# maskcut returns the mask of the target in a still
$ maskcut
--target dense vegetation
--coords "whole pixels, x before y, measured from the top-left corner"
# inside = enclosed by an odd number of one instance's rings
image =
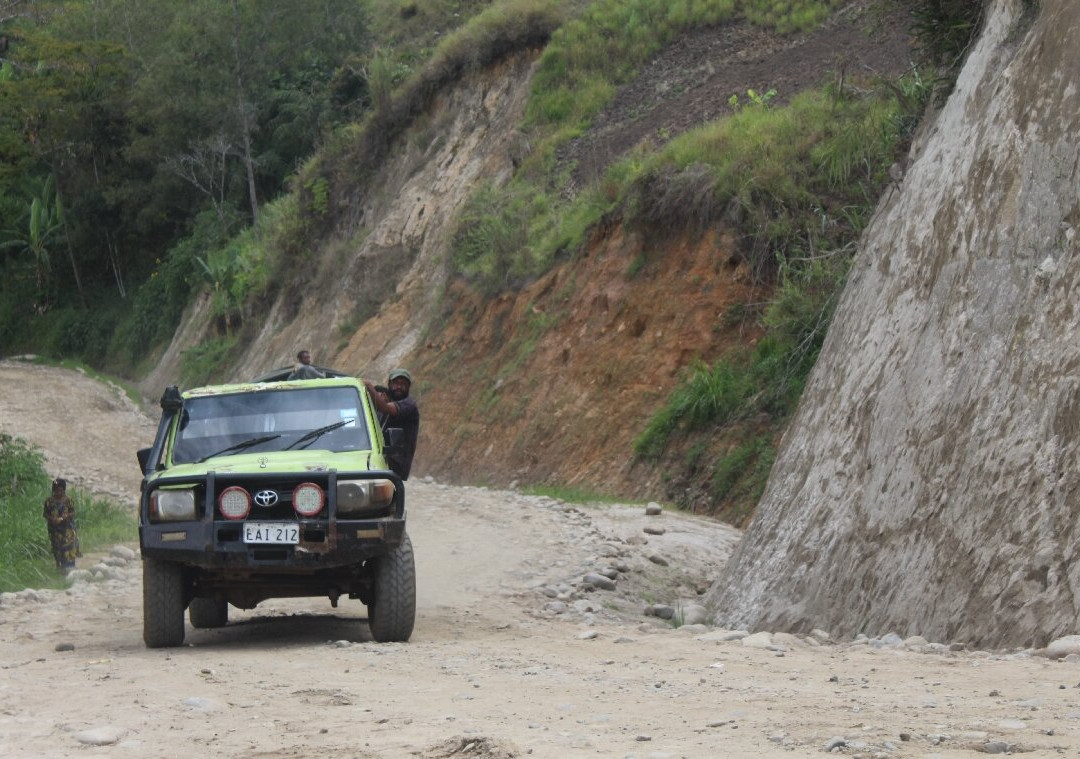
[[[370,105],[368,4],[358,0],[273,4],[252,1],[171,3],[151,0],[60,0],[34,3],[9,0],[0,6],[0,313],[1,352],[30,348],[125,367],[171,333],[192,289],[212,277],[218,261],[208,255],[262,215],[296,168],[333,126],[359,118]]]
[[[50,494],[50,476],[45,472],[43,456],[38,451],[20,439],[0,434],[0,557],[0,592],[19,590],[26,587],[63,587],[63,575],[57,570],[51,553],[46,524],[42,515],[42,506]],[[69,486],[69,494],[75,504],[81,547],[84,552],[107,547],[117,542],[129,541],[135,538],[135,518],[123,508],[99,499],[93,499]]]

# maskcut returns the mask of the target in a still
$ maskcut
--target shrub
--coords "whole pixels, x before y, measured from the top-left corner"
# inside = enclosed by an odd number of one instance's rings
[[[194,347],[182,352],[180,363],[180,377],[182,385],[189,387],[204,385],[224,375],[227,367],[227,358],[237,343],[237,337],[220,337],[207,340]]]
[[[50,548],[46,524],[42,516],[42,505],[50,493],[50,477],[44,469],[44,459],[40,451],[21,439],[0,434],[0,554],[5,558],[0,564],[0,592],[15,591],[28,587],[59,587],[63,585],[63,577],[55,567]],[[81,548],[91,550],[117,541],[132,540],[135,536],[135,522],[133,516],[117,505],[87,495],[69,486],[69,494],[75,503]]]
[[[965,54],[981,25],[986,3],[982,0],[916,0],[911,7],[911,29],[933,64],[948,67],[957,65]]]
[[[226,232],[215,213],[207,211],[195,218],[191,233],[172,247],[164,257],[156,262],[156,268],[134,294],[129,310],[120,321],[111,339],[109,350],[109,366],[126,370],[170,340],[179,324],[184,310],[199,280],[196,258],[224,244]]]
[[[730,522],[740,525],[760,498],[764,490],[775,459],[775,449],[768,436],[758,436],[735,446],[716,462],[711,479],[712,497],[723,507],[727,506],[726,516]]]

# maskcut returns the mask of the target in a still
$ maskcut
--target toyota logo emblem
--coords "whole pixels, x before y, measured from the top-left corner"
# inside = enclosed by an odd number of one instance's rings
[[[279,498],[278,493],[272,490],[263,490],[255,493],[253,500],[259,507],[268,508],[273,506],[278,502]]]

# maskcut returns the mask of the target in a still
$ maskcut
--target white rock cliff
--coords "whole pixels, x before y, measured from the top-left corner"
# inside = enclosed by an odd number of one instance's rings
[[[1080,542],[1080,240],[1080,4],[1074,0],[994,0],[952,95],[915,147],[905,178],[884,200],[866,234],[816,368],[783,443],[756,516],[739,548],[708,596],[721,623],[733,627],[806,631],[818,626],[838,635],[896,633],[986,646],[1037,645],[1079,628]]]

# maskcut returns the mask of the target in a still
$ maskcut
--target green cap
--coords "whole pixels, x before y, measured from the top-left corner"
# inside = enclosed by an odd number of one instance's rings
[[[397,378],[402,377],[406,379],[411,385],[413,382],[412,376],[408,370],[403,368],[395,368],[390,371],[388,381],[392,381]]]

